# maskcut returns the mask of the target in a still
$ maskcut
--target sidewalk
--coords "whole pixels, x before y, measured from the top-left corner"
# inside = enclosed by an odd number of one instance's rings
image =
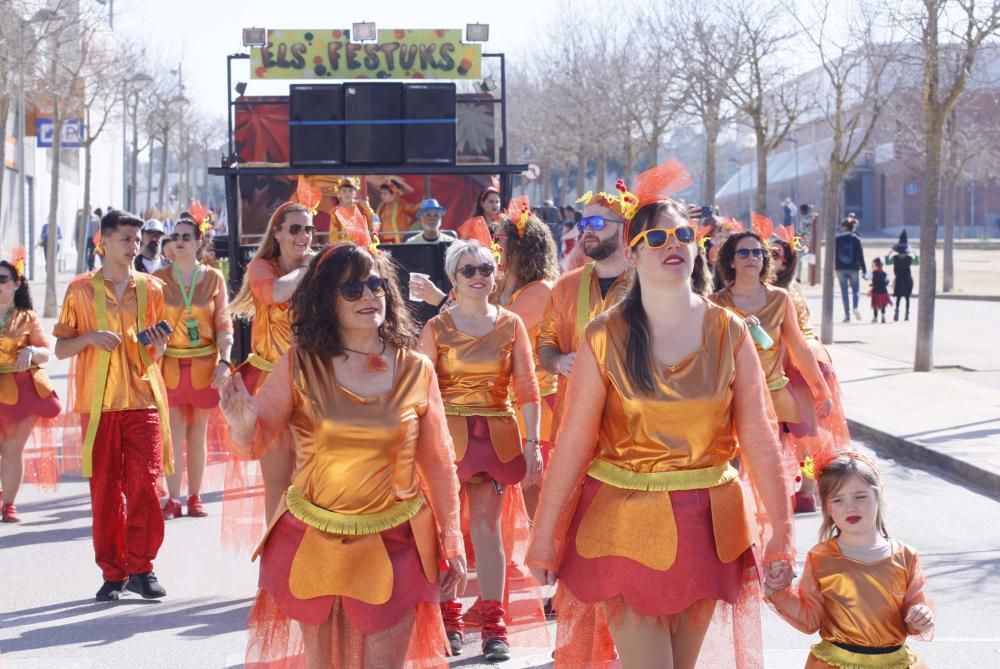
[[[990,301],[954,301],[937,303],[935,343],[934,373],[913,373],[912,359],[915,342],[915,314],[919,302],[914,299],[910,322],[836,324],[834,345],[829,347],[844,395],[845,412],[853,435],[897,459],[933,470],[978,491],[1000,500],[1000,353],[995,332],[1000,325],[1000,304]],[[819,297],[809,299],[814,315],[819,313]],[[871,313],[862,306],[862,315],[867,319]]]

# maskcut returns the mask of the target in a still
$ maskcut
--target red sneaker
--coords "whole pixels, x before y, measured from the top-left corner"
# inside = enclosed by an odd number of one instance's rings
[[[188,511],[187,515],[190,517],[204,517],[208,515],[204,508],[204,507],[199,495],[190,495],[187,500],[187,507]]]
[[[168,520],[180,517],[183,515],[180,502],[169,499],[164,504],[162,511],[164,520]]]
[[[14,504],[10,503],[4,503],[2,506],[2,522],[7,523],[18,523],[20,520],[17,510]]]

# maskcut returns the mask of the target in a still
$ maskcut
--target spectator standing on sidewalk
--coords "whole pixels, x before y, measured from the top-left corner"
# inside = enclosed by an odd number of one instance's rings
[[[895,299],[895,306],[894,321],[898,321],[901,302],[905,299],[906,303],[905,312],[905,320],[909,321],[910,301],[914,285],[911,269],[912,265],[917,264],[914,256],[910,255],[906,230],[904,229],[901,233],[897,244],[892,247],[893,252],[886,261],[893,265],[893,295]]]
[[[849,214],[841,223],[841,231],[837,234],[835,243],[836,259],[835,266],[840,287],[845,316],[843,322],[850,322],[853,305],[853,315],[856,320],[861,320],[859,309],[859,292],[860,288],[859,271],[867,279],[866,267],[863,252],[863,246],[860,238],[855,232],[858,222],[857,218],[853,214]],[[849,300],[848,285],[852,294]]]

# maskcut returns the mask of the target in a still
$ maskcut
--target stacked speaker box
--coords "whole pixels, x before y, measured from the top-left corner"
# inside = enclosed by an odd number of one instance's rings
[[[407,84],[403,90],[403,105],[406,122],[404,126],[404,163],[410,165],[453,165],[456,161],[456,87],[454,83]]]
[[[340,165],[344,163],[344,103],[343,86],[339,84],[320,84],[316,85],[290,85],[289,101],[290,164],[296,166],[311,166]]]
[[[403,151],[403,127],[399,122],[403,117],[403,85],[399,83],[365,83],[344,85],[345,135],[345,158],[349,165],[402,165]]]

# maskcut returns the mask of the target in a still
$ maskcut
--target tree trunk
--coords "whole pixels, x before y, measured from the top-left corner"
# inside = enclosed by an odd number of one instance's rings
[[[92,208],[91,200],[92,174],[92,150],[93,138],[88,138],[84,146],[84,186],[82,215],[77,222],[77,228],[75,236],[77,252],[76,273],[81,274],[87,271],[87,253],[88,225]],[[87,132],[90,129],[88,112]]]
[[[834,338],[834,299],[836,287],[834,283],[836,252],[836,240],[837,226],[840,208],[840,193],[844,177],[844,173],[837,169],[831,159],[828,169],[828,175],[824,193],[823,208],[820,213],[819,226],[819,236],[823,238],[822,283],[822,301],[821,340],[824,345],[832,345]],[[816,248],[817,257],[821,251]]]
[[[705,123],[705,136],[704,175],[702,199],[702,204],[715,204],[717,169],[716,158],[719,129],[717,125],[713,123]]]
[[[58,222],[59,186],[61,159],[61,133],[64,122],[61,116],[58,101],[55,101],[53,112],[53,144],[50,155],[51,161],[50,169],[51,181],[47,235],[46,289],[43,316],[47,318],[57,318],[57,299],[56,284],[58,241]],[[53,81],[56,80],[53,72]]]
[[[767,149],[765,143],[765,137],[763,131],[757,131],[756,136],[757,143],[755,148],[757,181],[755,194],[754,209],[757,213],[767,216]]]
[[[917,330],[915,350],[914,371],[921,372],[928,372],[933,370],[933,348],[936,281],[936,240],[938,224],[942,163],[942,121],[936,117],[928,122],[925,137],[925,161],[924,168],[925,182],[923,202],[923,215],[920,228],[920,258],[918,288]]]
[[[633,172],[634,172],[635,154],[633,142],[629,138],[624,145],[624,169],[623,180],[628,184],[632,182]]]
[[[124,204],[124,208],[134,213],[138,205],[137,187],[138,171],[138,125],[137,121],[138,93],[134,97],[134,102],[132,106],[132,144],[130,150],[130,191]],[[151,139],[149,144],[153,145]]]
[[[576,185],[577,197],[582,196],[586,191],[586,179],[587,155],[583,148],[581,148],[577,157],[577,168]]]
[[[960,213],[961,207],[958,198],[958,179],[954,178],[944,185],[944,193],[942,194],[945,204],[944,214],[945,232],[943,256],[943,277],[942,293],[952,292],[954,288],[954,270],[953,255],[955,222]]]
[[[567,201],[569,188],[570,163],[568,160],[564,162],[562,178],[560,181],[559,198],[559,202],[563,207],[570,203]]]
[[[545,162],[540,164],[541,170],[540,178],[542,181],[542,195],[541,197],[543,201],[550,198],[551,190],[551,184],[552,174],[549,163]]]
[[[149,151],[147,167],[147,188],[146,207],[144,212],[138,215],[142,218],[148,218],[153,202],[152,196],[153,168],[155,138],[150,137],[149,146]],[[138,201],[136,196],[136,203]]]
[[[606,182],[607,160],[606,152],[599,152],[596,169],[596,179],[595,190],[598,192],[602,192],[607,190],[605,186]]]
[[[205,145],[203,151],[202,181],[201,192],[201,202],[207,207],[211,207],[213,203],[210,202],[209,185],[209,176],[208,172],[209,166],[209,150],[207,145]]]
[[[652,160],[654,166],[659,164],[658,156],[659,154],[659,147],[662,131],[657,129],[654,129],[651,134],[650,140],[647,146],[648,151]]]
[[[0,154],[0,220],[2,220],[3,205],[3,201],[6,179],[4,178],[6,174],[6,129],[9,116],[11,98],[7,95],[0,95],[0,129],[4,130],[0,135]],[[5,239],[6,231],[6,227],[0,226],[0,244]],[[12,223],[16,218],[12,216],[7,220]],[[21,170],[24,166],[18,165],[16,169]]]
[[[169,132],[165,132],[161,149],[160,173],[159,178],[159,189],[157,201],[161,217],[166,217],[166,212],[165,208],[168,201],[167,194],[167,183],[169,156]]]

